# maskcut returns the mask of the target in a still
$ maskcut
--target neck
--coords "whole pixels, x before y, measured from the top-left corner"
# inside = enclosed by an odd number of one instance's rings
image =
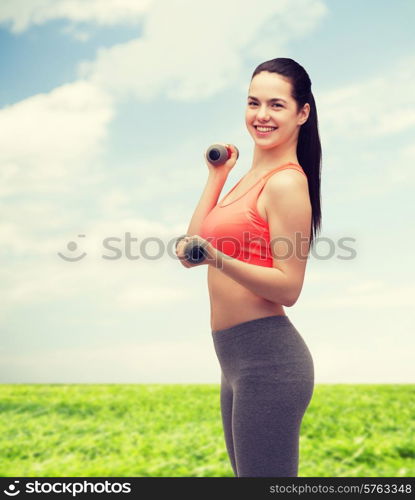
[[[264,149],[255,144],[253,160],[250,172],[261,173],[265,171],[276,167],[276,166],[291,162],[299,164],[296,152],[297,143],[296,140],[294,144],[287,144],[285,143],[273,148],[268,149]]]

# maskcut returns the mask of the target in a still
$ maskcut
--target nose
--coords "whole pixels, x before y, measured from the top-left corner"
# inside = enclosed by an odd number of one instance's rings
[[[261,120],[266,120],[269,118],[269,114],[267,109],[266,106],[262,106],[258,108],[257,113],[257,118]]]

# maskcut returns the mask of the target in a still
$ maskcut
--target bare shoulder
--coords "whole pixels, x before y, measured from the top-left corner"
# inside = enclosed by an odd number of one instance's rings
[[[306,175],[296,169],[288,168],[276,172],[270,176],[265,185],[264,192],[266,199],[269,195],[274,198],[281,195],[295,192],[300,193],[308,193],[308,180]]]

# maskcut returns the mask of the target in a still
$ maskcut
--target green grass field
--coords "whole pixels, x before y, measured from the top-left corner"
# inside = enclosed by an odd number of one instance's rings
[[[234,476],[226,452],[220,416],[219,384],[172,385],[110,384],[28,385],[2,384],[0,388],[1,427],[0,476],[123,477],[133,476],[174,477],[182,476],[205,477]],[[415,476],[415,385],[325,385],[317,384],[310,404],[303,420],[301,432],[299,476],[336,477]]]

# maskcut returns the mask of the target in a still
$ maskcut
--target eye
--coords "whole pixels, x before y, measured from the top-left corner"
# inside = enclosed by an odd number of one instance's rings
[[[253,101],[251,101],[247,103],[249,104],[247,105],[257,105],[257,103]],[[278,103],[274,103],[271,105],[275,106],[284,107],[280,104]]]

